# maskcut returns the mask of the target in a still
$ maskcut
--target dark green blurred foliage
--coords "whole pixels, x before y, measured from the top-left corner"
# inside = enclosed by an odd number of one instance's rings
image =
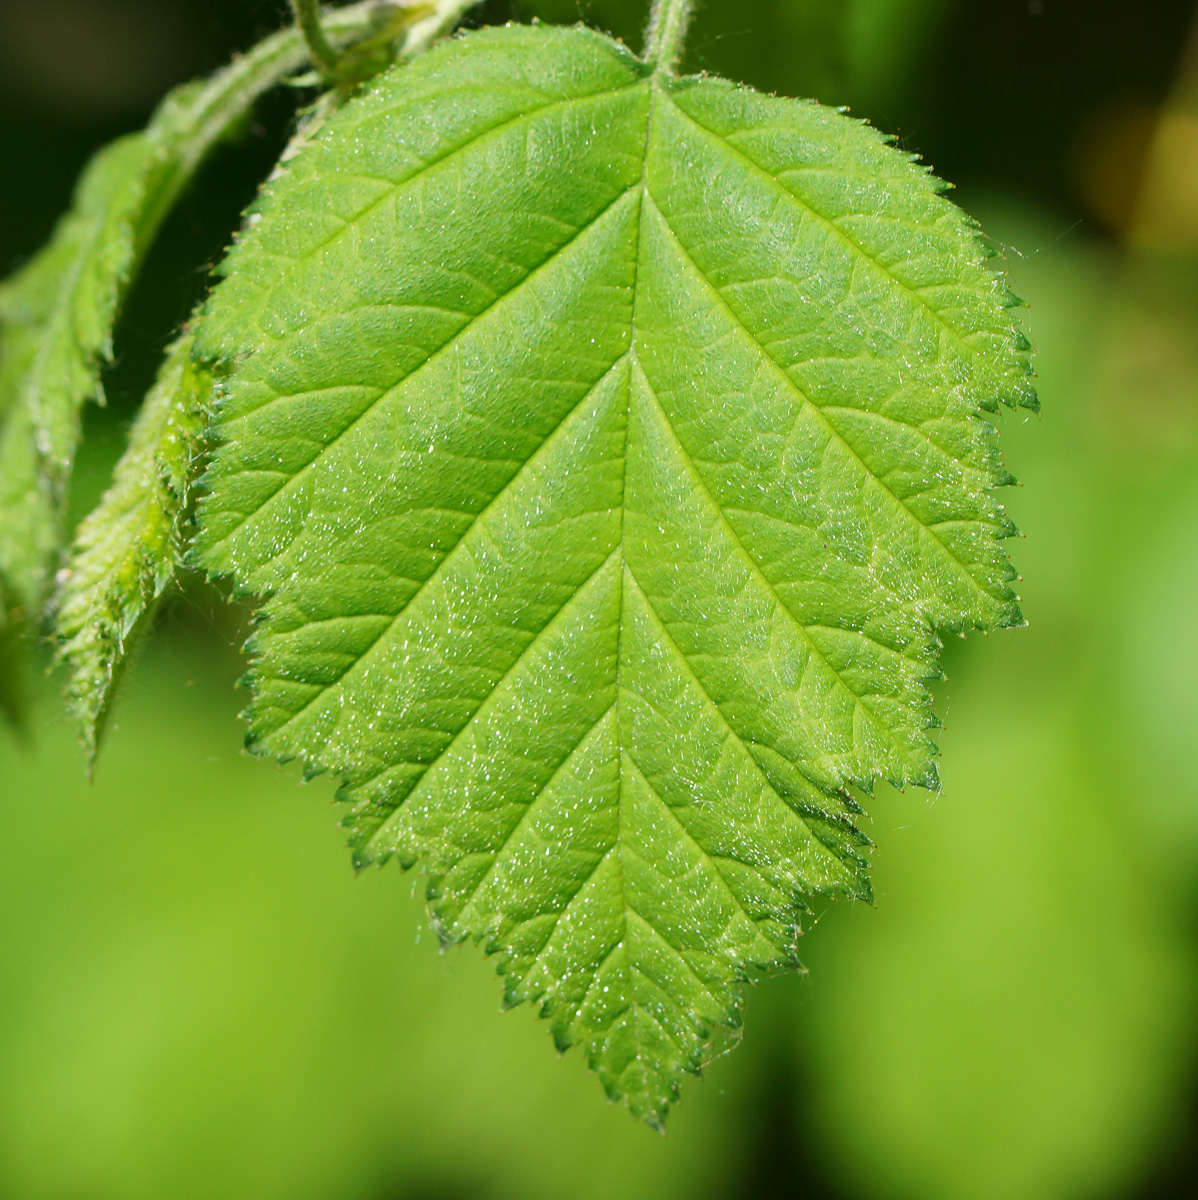
[[[157,640],[130,675],[95,786],[89,788],[52,689],[38,690],[28,745],[0,736],[0,1196],[77,1200],[154,1197],[441,1198],[604,1196],[931,1200],[1058,1200],[1191,1195],[1194,1164],[1198,878],[1198,689],[1198,214],[1185,180],[1198,177],[1193,65],[1175,92],[1193,0],[808,0],[709,0],[692,33],[687,66],[852,106],[935,163],[1003,251],[1037,348],[1044,417],[1006,419],[1001,444],[1023,485],[1005,497],[1026,538],[1013,544],[1029,629],[950,645],[937,707],[945,719],[942,795],[880,793],[872,804],[878,907],[834,907],[805,941],[810,976],[766,980],[749,994],[743,1045],[691,1090],[664,1142],[607,1106],[576,1055],[559,1062],[531,1012],[500,1013],[490,966],[470,947],[442,956],[422,922],[418,880],[390,870],[353,879],[327,804],[331,789],[240,755],[234,690],[241,614],[194,586],[169,608]],[[165,85],[218,63],[285,18],[282,0],[0,0],[0,263],[7,268],[45,237],[90,149],[138,122]],[[98,495],[159,351],[205,285],[206,274],[285,137],[294,97],[280,95],[205,173],[165,229],[121,328],[107,411],[93,410],[74,503],[80,513]],[[589,20],[638,46],[644,6],[627,0],[490,2],[477,19]]]
[[[948,8],[952,0],[762,0],[739,4],[717,1],[700,7],[687,48],[685,67],[753,81],[760,88],[813,96],[827,103],[879,104],[899,92],[918,66],[922,47]],[[594,0],[590,4],[572,0],[517,0],[511,7],[521,17],[533,15],[554,23],[584,20],[621,37],[638,50],[647,5],[626,0]]]

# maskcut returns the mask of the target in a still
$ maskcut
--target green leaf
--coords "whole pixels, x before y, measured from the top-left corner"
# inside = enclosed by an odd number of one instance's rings
[[[82,406],[92,397],[102,402],[101,370],[111,358],[113,328],[125,293],[164,216],[205,157],[242,119],[260,95],[306,62],[307,51],[299,31],[291,28],[269,38],[207,81],[178,87],[162,102],[145,131],[121,139],[98,153],[83,173],[71,211],[61,220],[50,243],[15,278],[0,286],[0,577],[6,581],[14,618],[38,619],[64,539],[63,508],[80,431]],[[328,31],[338,44],[373,28],[374,5],[359,4],[333,15]]]
[[[448,42],[344,108],[268,189],[199,326],[197,351],[225,374],[197,546],[202,565],[266,599],[252,641],[251,745],[340,777],[357,862],[424,863],[432,915],[448,941],[476,937],[501,958],[509,1002],[538,1002],[561,1047],[580,1043],[610,1094],[659,1125],[684,1073],[701,1070],[717,1027],[737,1025],[740,982],[751,967],[794,965],[802,915],[814,895],[870,896],[854,795],[878,778],[936,786],[928,680],[936,676],[937,632],[1022,623],[1000,539],[1013,532],[990,489],[1006,481],[983,410],[1033,400],[1024,343],[968,220],[943,199],[931,176],[869,129],[817,104],[770,98],[716,79],[675,79],[588,30],[508,27]]]
[[[111,334],[116,311],[134,262],[137,218],[144,207],[146,178],[156,159],[154,141],[143,133],[126,137],[98,154],[83,175],[71,213],[61,221],[52,241],[18,276],[0,289],[0,440],[0,571],[19,604],[32,607],[40,602],[60,539],[61,509],[78,433],[80,407],[88,398],[100,395],[100,367],[111,355]]]
[[[94,759],[104,718],[136,633],[144,627],[180,564],[193,464],[203,426],[211,376],[191,361],[192,338],[188,333],[174,344],[131,432],[128,448],[116,467],[113,482],[97,508],[80,526],[55,604],[61,658],[69,668],[68,698],[80,728],[89,763]]]

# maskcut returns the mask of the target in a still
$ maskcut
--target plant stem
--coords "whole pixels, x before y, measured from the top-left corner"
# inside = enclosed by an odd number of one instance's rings
[[[309,42],[292,26],[270,36],[208,80],[177,114],[174,123],[176,143],[164,157],[163,170],[148,189],[148,211],[137,250],[139,259],[157,232],[159,224],[212,148],[224,138],[261,95],[303,67],[312,53]],[[377,5],[371,0],[326,13],[322,35],[336,59],[341,48],[371,33]],[[476,0],[437,0],[435,11],[409,30],[401,52],[405,57],[420,53],[454,24]]]
[[[401,57],[407,57],[423,52],[438,38],[454,27],[466,12],[480,2],[480,0],[434,0],[434,11],[427,17],[411,26],[401,50]]]
[[[213,147],[218,144],[263,94],[303,67],[311,52],[300,32],[293,26],[268,37],[205,82],[180,109],[172,123],[173,143],[165,155],[163,170],[147,199],[150,214],[143,224],[143,242],[151,241],[161,220]],[[345,43],[370,32],[373,3],[361,3],[338,11],[329,22],[330,31],[338,42]]]
[[[694,0],[654,0],[647,32],[644,56],[645,60],[663,71],[672,72],[676,66],[680,57]]]
[[[356,75],[355,64],[350,62],[354,47],[344,50],[345,37],[331,41],[329,35],[341,29],[347,9],[321,10],[319,0],[291,0],[297,27],[302,33],[310,58],[326,81],[350,88],[389,64],[390,58],[385,54],[372,66],[368,66],[366,75]],[[379,50],[385,35],[385,14],[400,16],[406,11],[418,17],[409,25],[400,50],[401,56],[408,57],[426,50],[432,42],[451,29],[478,0],[430,0],[426,3],[389,4],[384,0],[376,0],[368,7],[374,18],[372,33],[359,46]],[[368,6],[358,4],[352,10],[359,11]]]
[[[322,25],[320,0],[291,0],[297,24],[302,33],[314,63],[327,74],[335,74],[338,63],[338,55],[326,36]]]

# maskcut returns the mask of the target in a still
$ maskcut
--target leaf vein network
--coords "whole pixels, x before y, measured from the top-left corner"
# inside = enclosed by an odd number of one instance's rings
[[[589,724],[553,769],[550,775],[537,789],[533,796],[523,803],[521,813],[495,849],[487,852],[493,860],[485,873],[460,899],[460,912],[465,910],[485,884],[493,877],[501,857],[522,828],[537,803],[556,781],[590,736],[613,712],[616,707],[616,700],[598,718]],[[596,866],[567,896],[561,912],[593,876],[594,872],[607,856],[606,851]],[[410,801],[418,792],[419,783],[406,802]],[[427,771],[421,781],[428,778]]]
[[[348,232],[356,230],[358,223],[409,185],[416,182],[434,168],[470,150],[494,135],[557,109],[571,106],[581,102],[604,99],[636,86],[639,80],[632,80],[625,84],[582,95],[553,100],[534,108],[521,111],[494,124],[473,132],[470,137],[447,148],[441,153],[427,160],[422,160],[412,173],[394,181],[386,181],[391,186],[346,218],[332,213],[343,224],[327,236],[305,248],[303,252],[295,255],[279,254],[273,255],[293,265],[305,263]]]
[[[673,108],[687,121],[727,147],[728,151],[776,186],[799,207],[817,220],[866,262],[891,281],[905,294],[909,296],[930,313],[936,321],[959,346],[975,355],[983,352],[968,343],[964,338],[920,292],[904,281],[882,262],[829,218],[763,166],[753,157],[717,131],[712,129],[676,103]]]
[[[470,318],[463,326],[427,353],[426,357],[412,367],[400,378],[384,390],[332,438],[323,444],[314,456],[294,470],[280,486],[265,496],[258,505],[222,534],[220,541],[227,541],[248,521],[261,512],[294,484],[303,479],[308,471],[362,421],[381,403],[455,345],[457,341],[501,304],[519,294],[537,275],[589,232],[623,200],[638,189],[635,185],[618,194],[566,242],[533,267],[524,278]],[[292,396],[280,394],[254,409],[254,413]],[[291,543],[276,552],[276,558],[285,553]],[[234,426],[239,418],[234,418],[228,423]]]
[[[687,843],[694,847],[704,859],[711,864],[723,890],[732,901],[738,911],[751,923],[756,926],[754,919],[745,907],[723,874],[716,857],[711,854],[698,840],[682,820],[675,809],[652,782],[632,751],[626,748],[625,752],[637,774],[667,812]],[[720,858],[727,857],[744,866],[753,866],[734,856],[720,856]],[[726,930],[732,923],[731,917],[724,927]]]
[[[764,784],[785,806],[806,824],[806,814],[798,809],[793,802],[780,792],[767,775],[752,751],[752,745],[764,746],[797,770],[814,787],[822,792],[826,790],[825,786],[815,781],[805,767],[771,743],[764,741],[750,741],[741,736],[730,723],[722,708],[710,693],[683,650],[676,641],[644,590],[629,570],[629,575],[653,620],[665,644],[673,653],[717,715],[721,723],[731,736],[744,750],[757,775]]]
[[[860,466],[868,479],[873,481],[893,502],[898,509],[913,522],[918,530],[927,534],[951,564],[968,582],[971,587],[988,600],[994,599],[990,592],[977,580],[966,564],[928,524],[921,520],[897,494],[867,465],[858,452],[834,424],[827,417],[819,405],[813,402],[793,380],[786,370],[762,344],[731,307],[718,289],[695,261],[660,209],[653,205],[677,247],[696,275],[735,325],[760,351],[784,385],[813,413],[824,427]]]
[[[764,585],[774,602],[801,634],[812,655],[825,665],[841,686],[850,694],[861,709],[881,730],[894,747],[904,754],[907,749],[896,739],[891,729],[850,685],[824,655],[801,622],[781,598],[755,558],[748,550],[727,518],[724,510],[711,492],[705,480],[674,429],[647,377],[641,372],[663,428],[668,432],[702,495],[716,515],[721,526],[750,570]]]
[[[443,565],[485,516],[506,496],[510,489],[544,449],[594,394],[596,390],[628,356],[625,351],[548,433],[539,446],[489,502],[477,512],[431,573],[401,607],[394,614],[378,614],[390,616],[390,621],[336,677],[324,686],[274,732],[279,732],[294,723],[330,690],[338,686],[379,645],[418,598],[439,576]],[[602,569],[609,557],[592,575],[578,587],[522,651],[505,675],[515,668],[539,637]],[[481,705],[454,738],[467,728]],[[498,689],[501,679],[494,686],[491,695]]]

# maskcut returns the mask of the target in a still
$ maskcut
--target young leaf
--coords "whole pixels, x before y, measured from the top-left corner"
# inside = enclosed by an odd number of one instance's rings
[[[714,79],[677,79],[584,29],[508,28],[464,36],[386,78],[340,112],[269,188],[209,305],[196,350],[226,373],[197,544],[201,563],[266,599],[254,637],[250,742],[259,751],[340,775],[356,862],[425,863],[432,911],[447,940],[476,937],[502,957],[509,1002],[539,1002],[560,1045],[581,1044],[610,1094],[659,1125],[684,1073],[701,1069],[715,1026],[737,1023],[739,984],[750,967],[794,963],[801,914],[812,895],[870,896],[853,794],[878,778],[936,786],[928,680],[936,675],[937,629],[989,628],[1022,622],[1000,540],[1013,531],[990,489],[1006,481],[983,410],[1033,401],[1024,344],[968,220],[941,197],[931,177],[866,126],[812,103],[773,98]]]
[[[90,398],[101,399],[100,372],[112,354],[112,332],[119,308],[140,260],[171,205],[208,153],[243,117],[260,95],[306,62],[307,50],[298,29],[287,29],[267,39],[205,83],[188,84],[172,92],[160,106],[146,130],[121,139],[98,154],[82,176],[71,212],[61,221],[50,244],[0,291],[0,578],[6,580],[12,607],[35,619],[45,597],[63,537],[62,510],[80,428],[81,407]],[[377,7],[366,2],[330,15],[325,27],[338,44],[373,30]],[[411,31],[410,38],[431,36],[468,6],[460,0],[441,0],[436,12]]]
[[[145,623],[178,568],[194,457],[203,427],[211,376],[191,361],[192,337],[184,334],[171,349],[132,429],[128,448],[115,469],[114,480],[96,510],[81,524],[55,605],[61,658],[69,667],[68,698],[81,730],[89,762],[94,758],[104,718],[135,631]]]
[[[151,137],[139,134],[122,139],[99,154],[82,177],[72,212],[60,224],[51,243],[14,279],[0,288],[0,531],[0,576],[6,579],[14,603],[31,607],[40,602],[59,539],[60,508],[78,434],[79,408],[88,397],[99,394],[99,366],[110,356],[112,322],[134,258],[137,215],[144,206],[146,177],[157,158]]]

